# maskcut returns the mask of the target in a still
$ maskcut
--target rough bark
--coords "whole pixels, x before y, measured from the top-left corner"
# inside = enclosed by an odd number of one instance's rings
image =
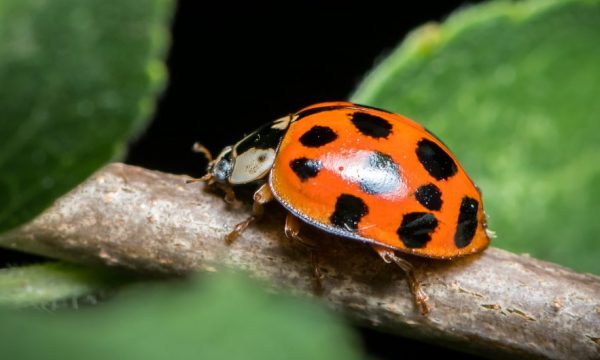
[[[454,261],[430,261],[411,258],[417,269],[417,276],[429,298],[430,314],[423,317],[414,305],[402,272],[393,265],[384,264],[368,246],[307,229],[305,235],[319,243],[320,269],[324,274],[322,300],[356,320],[384,330],[492,357],[600,359],[600,277],[578,273],[554,264],[492,248],[481,254]],[[217,271],[224,266],[240,268],[281,288],[311,295],[313,282],[313,266],[307,250],[290,243],[282,233],[284,213],[277,204],[270,205],[264,219],[251,227],[230,247],[222,239],[230,229],[249,214],[248,208],[235,209],[225,204],[219,195],[202,191],[202,184],[185,184],[187,177],[167,174],[121,164],[112,164],[102,169],[29,224],[0,238],[0,245],[81,263],[99,263],[142,271],[170,273],[184,273],[194,270]]]

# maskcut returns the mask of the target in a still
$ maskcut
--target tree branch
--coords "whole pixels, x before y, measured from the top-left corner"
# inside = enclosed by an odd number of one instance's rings
[[[319,243],[320,267],[324,274],[322,298],[330,305],[357,320],[388,331],[492,357],[520,356],[525,358],[586,359],[600,358],[600,278],[587,274],[580,274],[554,264],[492,248],[481,254],[450,262],[412,259],[429,300],[432,312],[425,318],[415,308],[401,270],[382,262],[371,249],[357,242],[338,239],[305,227],[302,232]],[[99,263],[142,271],[170,273],[184,273],[194,270],[216,271],[223,266],[242,268],[278,287],[311,294],[313,271],[309,253],[289,242],[283,234],[283,210],[276,204],[270,205],[264,219],[251,227],[230,247],[222,240],[230,229],[249,214],[248,208],[234,209],[224,203],[219,195],[204,192],[199,184],[185,185],[187,177],[172,175],[121,164],[112,164],[102,169],[84,183],[62,198],[30,224],[0,237],[0,245],[62,259],[83,263]]]

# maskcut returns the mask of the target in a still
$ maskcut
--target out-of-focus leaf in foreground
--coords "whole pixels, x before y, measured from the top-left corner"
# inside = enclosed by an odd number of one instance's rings
[[[354,101],[384,108],[404,114],[426,125],[450,147],[482,190],[491,228],[499,234],[493,245],[561,263],[578,270],[600,273],[600,220],[600,83],[600,1],[564,0],[557,1],[491,2],[458,12],[441,25],[427,25],[417,30],[367,77],[352,97]]]
[[[77,306],[80,299],[87,300],[94,302],[98,293],[104,290],[113,289],[119,286],[131,283],[142,276],[105,268],[84,266],[61,262],[48,262],[38,264],[0,269],[0,306],[19,308],[24,308],[36,306],[48,306],[55,307],[62,302]]]
[[[30,219],[46,207],[56,198],[83,180],[103,164],[121,155],[128,140],[142,128],[152,111],[155,97],[166,80],[163,59],[167,42],[168,27],[173,5],[170,0],[117,0],[93,1],[54,0],[50,1],[28,0],[1,0],[0,5],[0,204],[0,231],[5,231]]]
[[[276,296],[265,292],[252,281],[241,277],[210,275],[199,281],[174,283],[129,289],[109,303],[75,312],[57,314],[0,311],[0,341],[5,358],[86,359],[227,359],[358,359],[360,354],[356,339],[339,320],[319,306],[305,300]]]

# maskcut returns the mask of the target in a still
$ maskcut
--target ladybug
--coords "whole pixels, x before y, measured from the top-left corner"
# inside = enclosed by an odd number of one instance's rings
[[[276,200],[288,211],[285,223],[285,235],[301,241],[300,226],[304,223],[334,235],[363,242],[372,246],[386,263],[395,263],[406,272],[411,291],[423,314],[428,312],[426,296],[421,289],[409,262],[398,256],[397,252],[437,259],[450,259],[482,251],[488,246],[490,239],[480,191],[442,141],[419,124],[403,116],[380,109],[347,102],[326,102],[313,105],[264,125],[235,144],[224,148],[214,160],[204,147],[196,144],[196,150],[205,153],[209,161],[206,175],[199,179],[222,189],[228,202],[234,201],[235,197],[232,187],[244,184],[257,184],[252,215],[233,230],[225,239],[230,243],[253,221],[262,216],[264,203]]]

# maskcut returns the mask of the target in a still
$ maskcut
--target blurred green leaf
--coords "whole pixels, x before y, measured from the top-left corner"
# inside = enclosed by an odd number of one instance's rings
[[[170,0],[117,0],[95,1],[55,0],[0,0],[0,168],[0,231],[7,230],[30,219],[46,207],[56,198],[83,180],[103,164],[122,155],[127,140],[140,131],[151,113],[156,95],[165,82],[164,56],[169,21],[173,5]]]
[[[353,101],[397,111],[423,123],[446,142],[482,190],[491,227],[498,235],[493,245],[561,263],[578,270],[600,273],[600,223],[597,219],[600,205],[600,1],[567,1],[494,2],[468,8],[453,15],[442,25],[427,25],[416,31],[366,78],[352,97]]]
[[[126,273],[103,268],[88,267],[61,262],[49,262],[41,264],[0,269],[0,305],[15,307],[25,307],[50,304],[62,301],[72,301],[76,303],[79,297],[88,296],[92,299],[99,291],[128,283],[134,280],[133,275]]]
[[[0,311],[0,344],[5,358],[72,359],[241,359],[359,359],[359,347],[355,338],[338,319],[320,307],[308,301],[267,294],[256,283],[245,278],[212,274],[205,277],[201,281],[174,283],[131,289],[107,304],[60,315],[41,313]]]

